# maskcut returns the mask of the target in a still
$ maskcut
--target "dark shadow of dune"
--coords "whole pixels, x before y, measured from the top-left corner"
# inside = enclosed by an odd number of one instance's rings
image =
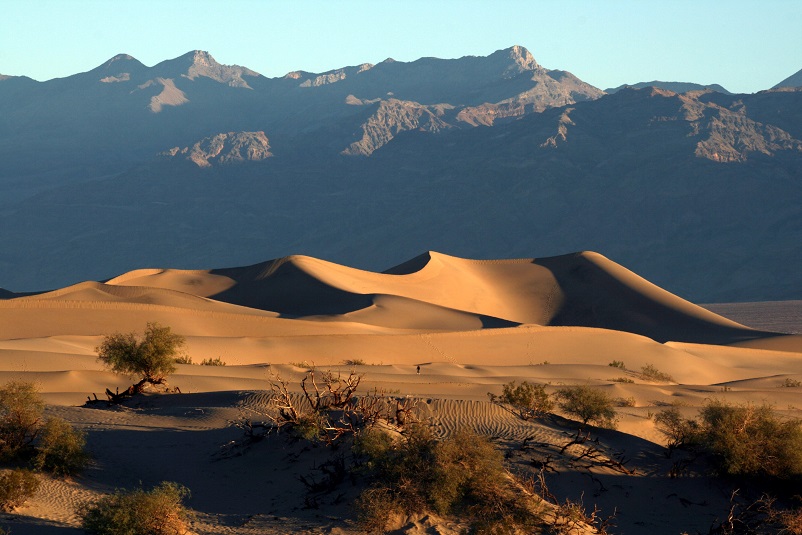
[[[318,280],[300,269],[290,259],[280,259],[247,267],[212,270],[212,274],[231,278],[238,283],[225,291],[209,297],[213,299],[238,305],[276,312],[285,317],[297,317],[319,315],[334,315],[343,314],[368,307],[373,303],[370,295],[356,294],[335,288]]]
[[[12,535],[81,535],[86,533],[83,529],[68,526],[55,522],[31,517],[19,514],[0,514],[0,527],[7,528]]]
[[[565,296],[564,301],[552,319],[551,326],[579,326],[603,328],[640,334],[661,342],[671,341],[722,345],[769,337],[779,334],[754,330],[716,315],[655,286],[631,272],[626,271],[626,278],[613,275],[605,264],[591,261],[585,252],[567,255],[533,260],[535,264],[545,267],[552,272]],[[619,269],[624,269],[608,260],[604,260]]]

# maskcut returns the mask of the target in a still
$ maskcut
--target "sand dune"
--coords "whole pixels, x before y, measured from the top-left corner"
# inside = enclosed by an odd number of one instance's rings
[[[625,507],[623,525],[634,533],[649,525],[655,533],[706,530],[719,512],[727,510],[727,501],[692,480],[671,483],[696,503],[710,504],[691,515],[680,502],[661,509],[644,505],[642,497],[661,493],[670,464],[659,446],[663,439],[649,416],[665,405],[679,401],[688,416],[714,396],[737,402],[772,402],[789,417],[802,415],[795,381],[802,380],[802,336],[767,332],[736,323],[667,292],[599,254],[588,252],[543,259],[471,260],[430,252],[379,274],[295,255],[247,267],[211,270],[137,269],[105,282],[85,282],[54,291],[22,296],[0,291],[0,383],[14,379],[36,382],[49,405],[48,410],[87,430],[96,466],[72,483],[48,480],[30,505],[11,516],[14,533],[42,533],[76,527],[75,505],[112,488],[174,479],[193,489],[192,505],[202,511],[193,528],[199,533],[354,533],[346,522],[321,520],[343,514],[334,505],[321,517],[297,509],[305,493],[296,476],[304,464],[287,464],[286,446],[273,444],[273,454],[212,463],[209,455],[237,433],[227,423],[246,407],[263,402],[267,381],[279,373],[295,389],[310,366],[364,374],[363,387],[417,399],[441,436],[465,425],[505,443],[564,441],[570,425],[558,417],[552,422],[524,422],[487,401],[487,392],[499,393],[504,383],[524,380],[546,384],[549,391],[571,384],[592,384],[624,402],[618,410],[620,433],[601,432],[610,448],[638,453],[633,465],[640,477],[620,483],[630,490],[597,496],[604,508]],[[143,397],[132,408],[108,411],[79,406],[93,393],[126,388],[134,378],[113,375],[97,361],[95,350],[107,333],[140,331],[153,320],[187,337],[186,353],[195,361],[220,358],[227,366],[181,364],[169,380],[183,395]],[[554,488],[566,496],[595,491],[592,481],[566,464]],[[402,533],[456,532],[440,521],[416,519]],[[253,498],[271,484],[287,490],[267,506]],[[672,380],[654,381],[640,373],[649,364],[670,375]],[[258,488],[243,483],[256,469],[261,475]],[[612,477],[600,467],[594,477]],[[201,468],[187,467],[187,458]]]

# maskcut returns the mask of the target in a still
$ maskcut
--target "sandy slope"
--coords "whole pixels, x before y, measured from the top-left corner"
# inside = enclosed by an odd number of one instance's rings
[[[255,453],[223,463],[210,461],[217,448],[238,433],[227,424],[274,373],[297,383],[310,364],[348,371],[347,361],[359,360],[365,387],[426,399],[427,412],[444,435],[459,425],[471,426],[511,447],[528,437],[560,442],[571,427],[566,422],[524,423],[486,402],[488,393],[515,379],[550,383],[551,391],[564,384],[593,384],[628,402],[619,411],[621,433],[601,432],[611,448],[627,451],[640,477],[623,480],[599,467],[597,476],[628,491],[598,494],[589,480],[566,460],[554,485],[566,496],[583,488],[606,508],[625,507],[624,526],[649,526],[654,533],[678,533],[684,529],[706,529],[725,506],[718,491],[688,480],[672,484],[658,476],[668,470],[658,444],[663,439],[648,416],[664,404],[681,401],[690,415],[713,396],[740,402],[768,400],[790,415],[800,416],[799,389],[782,387],[786,379],[802,380],[802,337],[754,330],[678,298],[594,252],[552,258],[487,261],[469,260],[431,252],[382,273],[367,272],[299,255],[247,267],[201,271],[149,269],[129,272],[104,283],[86,282],[51,292],[22,297],[0,295],[0,383],[13,379],[36,381],[50,406],[48,410],[87,430],[96,465],[72,483],[48,480],[32,504],[11,517],[15,533],[70,533],[75,524],[74,505],[110,488],[175,479],[193,489],[192,505],[203,512],[196,527],[200,533],[349,532],[335,503],[316,513],[296,509],[304,496],[295,476],[317,460],[279,443],[261,446],[272,454]],[[187,352],[194,362],[220,357],[227,367],[180,365],[169,381],[185,394],[142,399],[140,408],[114,410],[80,407],[90,394],[128,386],[132,379],[111,374],[96,361],[95,348],[106,333],[141,331],[152,320],[169,326],[187,338]],[[647,504],[669,484],[686,499],[659,511]],[[671,375],[674,381],[659,383],[644,379],[638,371],[648,363]],[[687,501],[708,504],[691,515]],[[426,522],[418,521],[408,532],[424,532]],[[612,361],[623,361],[627,369],[609,367]],[[276,494],[271,485],[287,490]]]

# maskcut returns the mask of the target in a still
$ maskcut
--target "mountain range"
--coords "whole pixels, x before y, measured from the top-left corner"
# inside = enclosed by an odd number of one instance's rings
[[[304,253],[366,269],[381,268],[432,249],[473,258],[550,256],[577,250],[596,249],[672,291],[699,302],[802,298],[802,179],[802,89],[786,86],[748,95],[730,94],[720,87],[657,82],[601,91],[566,71],[546,69],[524,47],[516,46],[486,56],[364,64],[320,73],[296,72],[270,79],[244,67],[222,65],[200,50],[148,67],[128,55],[119,55],[91,71],[41,83],[24,77],[0,77],[0,286],[17,291],[45,289],[157,264],[201,269]]]

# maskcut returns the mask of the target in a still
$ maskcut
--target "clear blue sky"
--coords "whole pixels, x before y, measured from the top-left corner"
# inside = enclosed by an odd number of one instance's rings
[[[0,0],[0,73],[44,80],[90,70],[118,53],[128,53],[149,66],[195,49],[208,50],[220,63],[244,65],[266,76],[280,76],[292,70],[322,71],[365,62],[376,63],[388,57],[407,62],[423,56],[453,58],[468,55],[485,55],[517,43],[524,46],[547,68],[567,70],[601,89],[628,83],[655,80],[719,83],[733,92],[754,92],[771,86],[802,69],[802,0],[585,0],[566,1],[472,0],[328,1],[183,0]]]

